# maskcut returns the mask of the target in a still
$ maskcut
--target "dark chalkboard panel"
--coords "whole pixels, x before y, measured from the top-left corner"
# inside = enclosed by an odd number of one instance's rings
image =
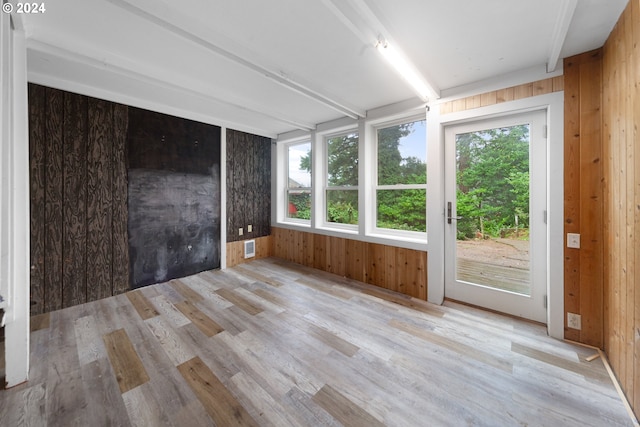
[[[189,174],[176,172],[140,169],[131,169],[129,173],[129,223],[132,284],[136,287],[194,274],[198,272],[220,267],[220,236],[219,183],[210,175]]]
[[[129,160],[128,189],[128,223],[131,284],[134,288],[192,274],[220,267],[220,128],[214,126],[130,107],[127,139]]]

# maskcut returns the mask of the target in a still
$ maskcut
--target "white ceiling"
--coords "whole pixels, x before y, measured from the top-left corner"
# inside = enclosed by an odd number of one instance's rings
[[[312,129],[317,124],[347,116],[357,118],[378,107],[417,98],[405,81],[388,65],[375,48],[376,39],[383,37],[395,45],[444,98],[495,82],[509,82],[560,74],[563,58],[602,46],[628,0],[185,0],[58,0],[46,3],[45,14],[16,16],[17,26],[25,29],[28,41],[29,81],[273,137],[294,129]],[[547,63],[554,69],[547,75]]]

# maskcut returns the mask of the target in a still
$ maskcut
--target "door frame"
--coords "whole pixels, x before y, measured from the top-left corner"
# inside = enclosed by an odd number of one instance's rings
[[[448,114],[440,114],[440,104],[430,105],[430,110],[427,115],[428,165],[427,211],[428,215],[428,250],[429,254],[428,273],[428,301],[438,304],[443,304],[445,287],[444,276],[444,236],[446,223],[445,218],[444,165],[445,127],[456,124],[504,115],[542,109],[546,109],[547,115],[547,279],[547,329],[550,336],[560,339],[564,339],[564,271],[563,256],[564,234],[564,145],[563,141],[564,129],[564,92],[561,91]]]
[[[456,217],[457,203],[457,169],[456,165],[457,145],[456,136],[461,133],[476,132],[480,130],[502,128],[529,123],[528,161],[530,176],[530,229],[533,233],[529,240],[530,254],[530,294],[526,295],[472,283],[457,279],[457,246],[456,229],[459,221],[452,221],[445,230],[445,297],[449,296],[455,300],[463,301],[490,309],[546,323],[546,315],[545,298],[547,290],[546,261],[546,230],[547,226],[545,221],[547,180],[546,167],[546,137],[544,133],[547,121],[546,108],[531,111],[512,113],[453,124],[445,126],[445,201],[453,206],[452,216]],[[546,186],[532,185],[533,182],[544,182]]]

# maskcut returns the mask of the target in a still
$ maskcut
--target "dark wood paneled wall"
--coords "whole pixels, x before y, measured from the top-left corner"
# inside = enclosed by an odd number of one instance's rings
[[[564,178],[565,261],[564,265],[565,313],[581,314],[581,330],[569,328],[565,322],[565,338],[602,348],[603,344],[603,213],[603,182],[601,89],[602,85],[602,50],[593,51],[565,59],[564,64],[565,83]],[[579,233],[581,237],[581,248],[566,248],[566,233]]]
[[[426,252],[330,236],[274,227],[272,231],[274,249],[274,256],[304,265],[405,294],[423,300],[427,300],[427,256]]]
[[[602,106],[603,124],[604,197],[604,346],[613,369],[636,415],[640,415],[640,160],[640,0],[631,0],[603,48],[603,102]]]
[[[127,234],[126,230],[127,214],[126,196],[127,192],[126,151],[127,106],[30,84],[29,89],[31,224],[31,286],[32,314],[39,314],[124,292],[129,289]]]
[[[271,139],[238,131],[228,129],[226,146],[227,150],[227,242],[232,242],[270,235],[271,201]],[[248,233],[248,225],[252,225],[252,231]],[[243,235],[239,235],[239,228],[243,228]]]

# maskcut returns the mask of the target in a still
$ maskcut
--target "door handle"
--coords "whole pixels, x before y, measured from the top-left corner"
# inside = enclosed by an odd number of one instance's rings
[[[448,224],[452,224],[452,220],[460,220],[463,218],[461,217],[452,217],[452,202],[447,202],[447,222]]]

